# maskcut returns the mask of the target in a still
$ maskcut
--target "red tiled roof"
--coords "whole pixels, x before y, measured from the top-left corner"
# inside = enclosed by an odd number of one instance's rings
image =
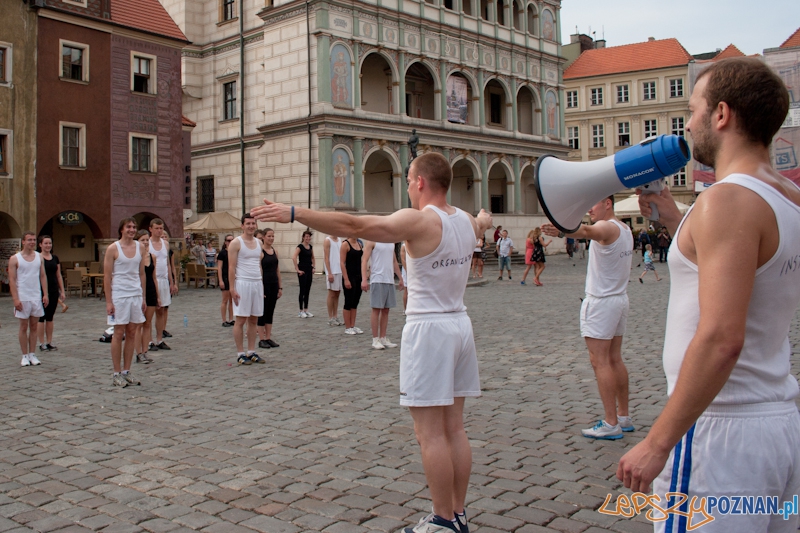
[[[780,45],[780,48],[800,47],[800,28],[797,29],[785,42]]]
[[[694,59],[675,38],[656,40],[613,47],[588,50],[583,52],[569,67],[564,73],[564,80],[569,79],[654,69],[685,65]]]
[[[745,54],[738,49],[735,45],[731,44],[711,60],[716,61],[729,58],[736,57],[745,57]]]
[[[182,126],[192,127],[196,127],[196,123],[187,118],[187,117],[182,115]]]
[[[158,0],[111,0],[111,20],[120,25],[179,40],[189,41]]]

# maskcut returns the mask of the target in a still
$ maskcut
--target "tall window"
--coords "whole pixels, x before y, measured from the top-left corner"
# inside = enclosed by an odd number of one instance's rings
[[[236,81],[232,81],[224,84],[223,85],[224,105],[223,110],[223,120],[233,119],[237,118],[237,107],[236,103],[237,99],[236,90]]]
[[[214,176],[203,176],[198,177],[197,188],[197,209],[198,213],[213,212],[215,208],[214,203]]]
[[[7,54],[7,49],[3,47],[0,47],[0,82],[7,82],[6,68]]]
[[[670,90],[670,97],[672,98],[679,97],[683,97],[684,94],[683,89],[683,81],[682,77],[677,79],[673,79],[669,80]]]
[[[568,91],[566,93],[567,104],[567,108],[578,108],[578,90]]]
[[[580,149],[579,134],[579,126],[567,126],[569,148],[574,149]]]
[[[132,159],[131,170],[139,172],[152,172],[153,168],[151,162],[151,139],[134,137],[132,139]]]
[[[643,82],[643,100],[656,100],[656,82],[654,81]]]
[[[672,185],[677,187],[680,186],[686,186],[686,167],[683,167],[673,176]]]
[[[629,86],[626,84],[616,86],[617,92],[617,103],[629,103]]]
[[[605,146],[604,139],[604,124],[592,125],[592,148],[602,148]]]
[[[684,117],[672,117],[672,124],[671,133],[674,135],[685,136]]]
[[[62,127],[62,166],[79,167],[81,160],[80,128],[70,127]]]
[[[0,135],[0,174],[7,174],[9,171],[7,161],[7,152],[8,150],[7,143],[8,135]]]
[[[150,93],[150,79],[151,59],[135,56],[134,55],[133,64],[133,92]]]
[[[603,105],[603,88],[592,88],[590,91],[590,102],[592,106]]]
[[[223,21],[231,20],[236,18],[235,9],[235,0],[222,0],[223,14],[222,12],[223,17]]]
[[[84,49],[68,45],[62,45],[62,77],[64,78],[84,81]]]
[[[630,146],[630,122],[619,122],[618,125],[618,146]]]
[[[646,139],[652,137],[657,136],[657,120],[653,119],[654,120],[644,120],[644,138]]]
[[[490,122],[494,124],[502,124],[502,111],[501,113],[502,95],[494,93],[490,93]]]

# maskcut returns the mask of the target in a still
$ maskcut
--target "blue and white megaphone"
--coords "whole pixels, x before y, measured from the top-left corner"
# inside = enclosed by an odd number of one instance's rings
[[[628,188],[640,187],[656,194],[664,188],[664,177],[677,173],[690,160],[690,150],[684,138],[676,135],[661,135],[644,141],[605,158],[588,162],[567,162],[550,155],[545,155],[538,159],[535,171],[535,185],[538,198],[546,216],[561,232],[570,233],[577,231],[584,216],[592,206],[604,198]],[[652,220],[658,220],[658,213],[655,209]]]

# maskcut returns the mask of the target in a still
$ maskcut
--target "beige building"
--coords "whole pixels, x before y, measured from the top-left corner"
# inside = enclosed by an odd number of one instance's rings
[[[676,39],[650,40],[646,42],[613,47],[586,50],[564,72],[565,96],[565,129],[570,149],[568,159],[575,161],[588,161],[608,156],[650,137],[662,134],[685,135],[685,126],[689,118],[689,65],[695,60]],[[691,175],[693,160],[687,166],[669,179],[672,194],[680,202],[691,204],[695,196]],[[642,227],[646,223],[640,216],[631,220],[633,227]],[[627,197],[634,192],[627,190],[616,195],[618,200]]]

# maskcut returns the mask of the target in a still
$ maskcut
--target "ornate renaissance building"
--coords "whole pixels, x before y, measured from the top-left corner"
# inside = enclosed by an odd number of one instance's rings
[[[184,115],[198,124],[192,134],[192,210],[196,213],[227,210],[238,216],[265,197],[320,209],[386,214],[408,205],[403,171],[410,161],[408,139],[414,129],[419,137],[418,153],[438,151],[450,160],[455,173],[450,202],[472,213],[486,207],[517,239],[542,220],[532,184],[535,159],[548,152],[564,157],[568,151],[563,135],[559,0],[457,0],[291,1],[266,6],[259,0],[160,0],[192,43],[183,52]],[[278,228],[276,245],[285,252],[294,247],[303,228]]]

